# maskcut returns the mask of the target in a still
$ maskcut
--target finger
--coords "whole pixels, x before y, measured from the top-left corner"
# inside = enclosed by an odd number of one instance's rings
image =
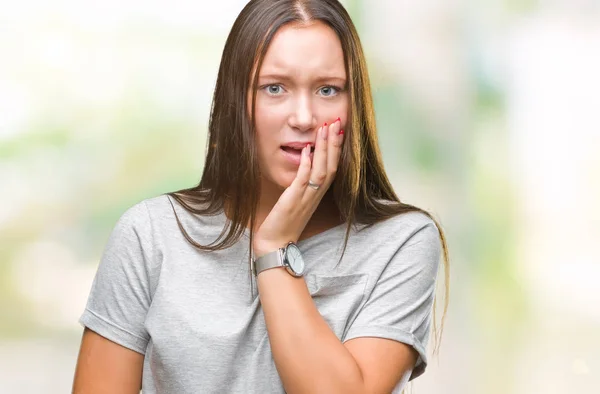
[[[301,159],[297,174],[291,185],[294,189],[298,191],[302,196],[308,184],[310,177],[311,167],[310,150],[310,143],[302,150]]]
[[[341,121],[339,117],[331,126],[330,129],[328,141],[329,143],[328,151],[327,172],[329,175],[333,177],[337,171],[339,163],[339,159],[341,154],[341,150],[343,138],[343,134],[339,134],[341,129]]]
[[[327,177],[327,163],[328,149],[329,127],[326,122],[323,127],[318,131],[315,145],[315,149],[310,177],[311,181],[319,185],[324,185]]]

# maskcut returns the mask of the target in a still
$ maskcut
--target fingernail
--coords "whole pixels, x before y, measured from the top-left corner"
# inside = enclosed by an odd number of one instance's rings
[[[324,125],[324,127],[327,126],[327,122],[325,122]]]
[[[340,130],[338,134],[339,135],[343,135],[344,134],[344,130]]]
[[[327,140],[329,130],[328,129],[328,128],[323,127],[321,131],[321,136],[323,140]]]
[[[341,123],[341,120],[339,116],[336,120],[336,121],[340,121]]]
[[[310,154],[310,144],[307,144],[305,148],[304,149],[304,155],[308,157]]]

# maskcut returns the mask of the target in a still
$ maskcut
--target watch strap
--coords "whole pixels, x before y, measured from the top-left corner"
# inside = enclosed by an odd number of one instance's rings
[[[268,253],[254,260],[252,270],[255,276],[256,276],[261,272],[268,269],[279,267],[284,267],[283,256],[284,249],[280,248],[276,250]]]

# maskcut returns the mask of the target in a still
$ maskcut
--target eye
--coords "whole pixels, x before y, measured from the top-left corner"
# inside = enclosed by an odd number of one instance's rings
[[[266,85],[263,87],[269,95],[274,95],[272,96],[280,95],[282,92],[283,94],[283,87],[280,85],[274,84],[270,84],[272,85]]]
[[[319,89],[321,93],[324,97],[331,97],[337,95],[341,89],[338,88],[334,86],[325,86]]]

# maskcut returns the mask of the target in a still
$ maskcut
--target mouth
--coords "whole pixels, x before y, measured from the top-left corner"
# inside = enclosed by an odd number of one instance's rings
[[[301,154],[303,149],[304,148],[299,148],[287,146],[281,146],[281,149],[289,153],[294,154]],[[311,146],[311,153],[315,152],[314,151],[314,146]]]
[[[302,151],[304,144],[301,144],[293,146],[281,146],[280,148],[283,155],[289,163],[293,164],[294,166],[298,166],[301,162],[302,155]],[[311,145],[310,161],[312,162],[313,154],[314,150],[314,146]]]

